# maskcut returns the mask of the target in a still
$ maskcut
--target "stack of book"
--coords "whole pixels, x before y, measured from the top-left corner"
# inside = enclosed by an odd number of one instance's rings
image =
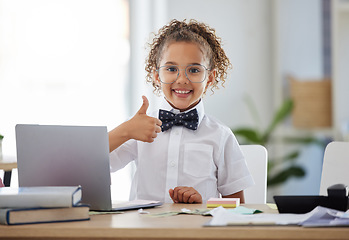
[[[240,204],[240,198],[210,198],[207,202],[206,204],[207,208],[215,208],[221,206],[225,208],[235,208],[239,206]]]
[[[80,204],[82,195],[82,191],[80,186],[73,187],[75,186],[65,187],[56,186],[52,187],[18,187],[20,188],[4,187],[0,188],[0,224],[13,225],[23,224],[42,223],[56,222],[77,221],[89,220],[89,205]]]

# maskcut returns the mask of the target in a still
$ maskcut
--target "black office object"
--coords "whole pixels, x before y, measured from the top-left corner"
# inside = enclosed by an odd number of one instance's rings
[[[346,211],[348,208],[348,199],[346,186],[343,184],[338,184],[331,186],[327,189],[328,193],[328,196],[308,196],[284,195],[274,196],[274,200],[278,208],[279,213],[306,213],[312,211],[316,206],[321,206],[342,211]]]

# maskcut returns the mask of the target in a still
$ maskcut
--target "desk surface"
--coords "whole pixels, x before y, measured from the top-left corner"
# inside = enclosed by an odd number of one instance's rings
[[[17,163],[15,162],[4,162],[0,161],[0,169],[1,169],[5,171],[11,171],[13,169],[17,168]]]
[[[15,168],[17,168],[17,165],[16,158],[14,157],[3,156],[3,158],[0,158],[0,169],[4,170],[5,171],[10,171]]]
[[[40,239],[144,239],[245,239],[315,239],[349,239],[349,228],[305,228],[293,226],[244,226],[222,227],[202,227],[203,224],[211,218],[197,215],[179,215],[161,218],[155,217],[150,217],[145,214],[140,214],[136,211],[129,211],[122,214],[92,215],[90,221],[58,223],[40,224],[13,226],[0,225],[0,238]],[[152,213],[171,211],[177,211],[184,207],[190,209],[200,209],[205,208],[205,205],[197,204],[166,204],[162,206],[146,210]],[[266,205],[245,205],[245,206],[262,210],[270,213],[277,212],[271,209]]]

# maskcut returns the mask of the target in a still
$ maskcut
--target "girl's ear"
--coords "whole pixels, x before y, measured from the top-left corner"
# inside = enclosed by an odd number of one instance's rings
[[[160,87],[161,85],[161,80],[160,82],[158,71],[157,72],[155,68],[153,68],[153,80],[154,78],[155,85]]]
[[[216,77],[216,69],[214,69],[210,71],[207,82],[205,89],[205,93],[207,89],[207,88],[214,84]]]

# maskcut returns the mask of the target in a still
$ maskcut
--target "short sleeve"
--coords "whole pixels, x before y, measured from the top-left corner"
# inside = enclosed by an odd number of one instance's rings
[[[218,186],[218,190],[223,196],[233,194],[240,191],[245,189],[254,185],[254,181],[250,173],[244,156],[238,142],[235,137],[233,133],[228,133],[226,137],[222,139],[220,153],[218,159],[218,169],[217,176]]]
[[[120,146],[116,149],[110,153],[109,158],[110,156],[110,172],[114,172],[123,168],[129,163],[136,160],[137,158],[137,141],[131,139]]]

